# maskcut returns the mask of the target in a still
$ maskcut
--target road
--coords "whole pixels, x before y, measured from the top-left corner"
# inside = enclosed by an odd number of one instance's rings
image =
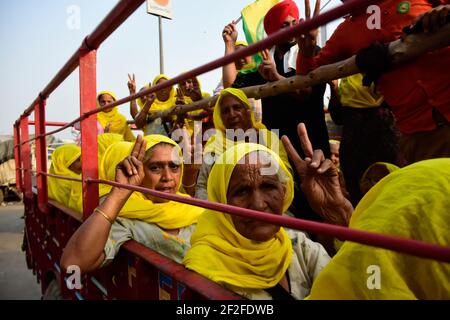
[[[41,297],[40,286],[37,281],[31,270],[27,269],[24,252],[21,251],[23,236],[24,220],[20,218],[23,214],[23,205],[9,205],[5,206],[0,206],[0,300],[39,300]]]

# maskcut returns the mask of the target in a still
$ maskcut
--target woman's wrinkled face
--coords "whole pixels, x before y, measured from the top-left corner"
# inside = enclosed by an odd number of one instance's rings
[[[99,105],[102,107],[115,101],[113,97],[108,94],[103,94],[99,97],[98,102],[99,100]],[[103,111],[103,112],[107,113],[111,111],[112,111],[113,108],[110,108]]]
[[[226,129],[242,129],[245,131],[252,128],[251,112],[244,104],[244,103],[234,96],[230,94],[224,96],[221,100],[220,105],[220,112],[222,121]]]
[[[165,144],[158,144],[149,151],[146,151],[152,153],[151,157],[144,163],[144,168],[145,176],[142,185],[143,187],[167,193],[174,194],[177,192],[181,177],[181,160],[174,150],[173,146]],[[154,197],[147,194],[145,196],[152,201],[156,203],[168,202],[169,200]]]
[[[163,101],[163,102],[168,100],[170,97],[170,92],[172,88],[173,87],[169,87],[164,89],[163,89],[156,92],[156,97],[157,95],[158,100]],[[156,84],[160,84],[169,80],[162,78],[158,80]]]
[[[68,169],[77,174],[81,174],[82,172],[82,166],[81,157],[80,157],[72,163],[69,167],[70,168]]]
[[[283,210],[283,203],[286,191],[286,187],[281,183],[276,175],[261,175],[261,168],[269,166],[261,164],[259,160],[254,164],[249,164],[247,160],[250,158],[247,155],[245,164],[240,164],[236,165],[230,180],[227,195],[227,203],[235,206],[281,215]],[[243,236],[249,239],[257,241],[267,241],[273,238],[280,228],[279,226],[248,218],[232,215],[232,220],[237,231]]]

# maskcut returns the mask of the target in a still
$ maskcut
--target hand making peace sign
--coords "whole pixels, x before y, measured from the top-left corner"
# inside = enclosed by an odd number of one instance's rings
[[[328,221],[334,222],[337,224],[345,225],[349,220],[349,216],[342,217],[334,213],[334,208],[341,208],[350,205],[348,201],[344,196],[342,192],[339,180],[339,174],[335,166],[330,159],[325,159],[322,150],[313,150],[305,125],[301,122],[298,126],[298,133],[305,156],[303,160],[292,145],[287,135],[282,137],[283,144],[289,157],[294,164],[296,170],[301,178],[301,188],[307,199],[312,209]],[[350,215],[352,213],[347,211]]]
[[[125,184],[129,184],[135,186],[140,186],[145,176],[143,163],[142,162],[144,158],[145,154],[146,146],[146,141],[139,134],[131,152],[130,156],[128,156],[122,161],[118,164],[116,168],[116,172],[115,181],[119,183]],[[132,192],[130,189],[130,193]]]
[[[317,38],[319,29],[313,29],[306,33],[301,34],[297,39],[298,46],[302,55],[308,57],[312,57],[317,44]],[[310,0],[305,0],[305,17],[307,20],[311,18]],[[314,18],[320,14],[320,0],[316,0],[313,16]]]
[[[135,75],[133,72],[132,76],[129,74],[128,73],[128,78],[129,80],[127,84],[129,89],[130,94],[132,94],[136,93],[136,84]]]

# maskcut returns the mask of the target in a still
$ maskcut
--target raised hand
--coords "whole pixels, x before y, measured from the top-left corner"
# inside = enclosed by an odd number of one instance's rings
[[[130,94],[132,94],[136,93],[136,85],[135,74],[133,73],[132,75],[128,74],[128,79],[129,79],[127,84]]]
[[[298,127],[298,133],[305,156],[303,160],[292,145],[287,135],[282,137],[283,144],[301,179],[301,188],[313,210],[324,218],[328,222],[340,225],[347,225],[353,209],[351,205],[342,193],[339,178],[339,174],[336,168],[330,159],[325,159],[322,150],[313,150],[312,145],[309,139],[305,125],[302,122]]]
[[[236,25],[235,21],[233,21],[230,23],[223,29],[222,36],[225,43],[229,43],[234,45],[237,39],[238,35],[237,28],[236,30]]]
[[[143,164],[142,162],[145,156],[146,142],[140,134],[138,136],[132,150],[131,154],[118,164],[116,168],[116,172],[115,181],[119,183],[125,184],[129,184],[135,186],[140,186],[145,176]],[[133,191],[127,190],[131,193]]]
[[[199,81],[198,81],[197,77],[193,77],[195,78],[192,78],[193,89],[190,94],[190,98],[194,101],[197,101],[202,99],[202,93],[200,87]]]
[[[258,66],[258,71],[261,75],[266,81],[274,81],[281,80],[282,78],[277,71],[275,63],[268,49],[263,49],[265,50],[261,51],[261,55],[263,59],[262,63]]]
[[[184,105],[185,103],[184,96],[182,91],[181,88],[177,87],[176,92],[177,92],[176,95],[176,105]]]
[[[300,50],[303,56],[312,57],[314,53],[317,43],[317,38],[319,29],[314,29],[302,34],[297,38],[297,42]],[[305,0],[305,16],[306,20],[310,19],[311,15],[310,0]],[[320,0],[316,0],[313,16],[314,18],[320,14]]]

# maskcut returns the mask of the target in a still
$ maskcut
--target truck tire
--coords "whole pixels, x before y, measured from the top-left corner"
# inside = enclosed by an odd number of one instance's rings
[[[53,279],[49,284],[43,296],[42,295],[42,300],[63,300],[63,298],[60,287],[57,280],[55,279]]]
[[[0,204],[2,204],[4,199],[4,193],[3,189],[0,189]]]

